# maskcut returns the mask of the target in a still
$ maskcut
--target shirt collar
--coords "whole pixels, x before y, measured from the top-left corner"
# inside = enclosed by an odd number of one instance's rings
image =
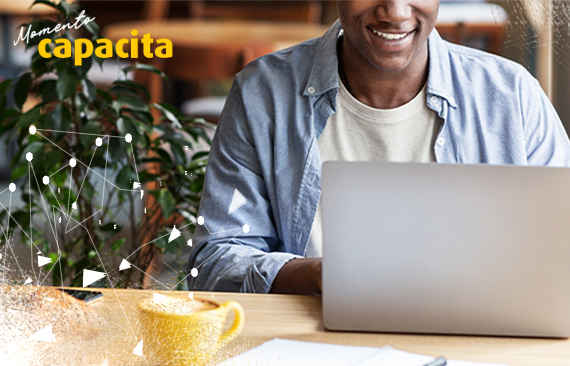
[[[338,64],[337,49],[337,41],[342,28],[339,20],[336,20],[329,29],[318,41],[316,53],[308,81],[304,89],[303,94],[307,96],[314,96],[322,94],[330,90],[339,88]],[[456,107],[456,102],[453,97],[454,93],[451,75],[451,69],[447,44],[441,37],[435,28],[428,38],[429,66],[429,72],[427,86],[427,93],[439,96],[447,100],[451,106]]]

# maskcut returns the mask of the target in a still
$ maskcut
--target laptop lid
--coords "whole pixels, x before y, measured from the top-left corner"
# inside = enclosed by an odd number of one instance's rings
[[[570,169],[562,168],[369,162],[328,162],[323,165],[322,182],[323,260],[323,310],[325,328],[332,330],[562,337],[570,337]]]

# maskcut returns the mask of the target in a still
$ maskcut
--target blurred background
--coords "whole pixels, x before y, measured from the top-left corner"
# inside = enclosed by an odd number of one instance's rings
[[[131,38],[130,31],[135,28],[140,36],[149,32],[154,39],[167,38],[173,42],[174,57],[167,59],[144,59],[141,51],[139,62],[149,63],[164,71],[170,80],[166,82],[158,77],[136,75],[137,80],[147,87],[154,100],[170,103],[188,116],[202,117],[209,121],[216,123],[235,74],[252,60],[263,55],[321,35],[338,18],[336,1],[321,0],[305,1],[288,0],[276,1],[215,1],[211,0],[175,1],[160,0],[136,1],[77,0],[81,8],[100,25],[103,36],[115,42],[121,38]],[[566,90],[570,83],[569,55],[570,39],[570,2],[563,0],[441,1],[437,29],[444,38],[452,42],[467,45],[505,57],[520,63],[536,77],[556,108],[567,130],[570,126],[570,103],[566,103]],[[0,81],[15,77],[29,68],[32,51],[27,52],[23,43],[13,45],[19,34],[19,25],[37,16],[43,16],[51,11],[49,7],[41,5],[30,8],[31,0],[0,0]],[[121,75],[120,69],[135,61],[130,59],[117,59],[104,64],[104,68],[92,67],[89,78],[100,88],[111,83]],[[16,147],[0,147],[0,191],[10,184],[10,157]],[[13,208],[21,203],[16,196],[11,203]],[[80,30],[77,36],[86,36]]]

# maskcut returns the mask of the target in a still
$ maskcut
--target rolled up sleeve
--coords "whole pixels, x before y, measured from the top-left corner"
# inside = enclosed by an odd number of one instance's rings
[[[269,196],[268,187],[263,175],[259,155],[267,152],[257,151],[251,129],[254,116],[248,116],[238,81],[234,81],[212,143],[209,161],[206,172],[204,191],[198,214],[204,218],[204,224],[197,226],[194,238],[194,246],[188,261],[188,272],[195,267],[198,271],[197,277],[188,276],[189,289],[212,291],[223,291],[267,293],[270,289],[274,279],[281,268],[286,262],[299,256],[289,253],[277,251],[281,243],[278,237]],[[246,203],[233,212],[229,212],[231,202],[236,190],[246,199]],[[249,231],[244,229],[244,225],[248,225]]]

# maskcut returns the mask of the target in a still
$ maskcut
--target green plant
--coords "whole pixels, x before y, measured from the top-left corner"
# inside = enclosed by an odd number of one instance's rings
[[[192,234],[202,190],[208,152],[197,152],[190,157],[186,154],[201,140],[210,144],[205,128],[208,124],[202,120],[185,118],[172,106],[152,102],[144,85],[128,80],[117,80],[105,89],[97,88],[87,75],[91,67],[101,66],[105,60],[94,56],[83,60],[83,66],[73,66],[73,58],[42,58],[36,49],[32,56],[31,71],[0,84],[0,134],[8,134],[8,145],[15,140],[19,151],[11,161],[13,181],[18,179],[25,206],[11,213],[10,230],[22,228],[21,240],[52,256],[52,284],[81,285],[81,272],[85,269],[109,271],[120,287],[141,287],[145,277],[132,270],[119,272],[116,264],[121,261],[121,253],[136,253],[127,260],[147,275],[152,270],[153,260],[158,252],[180,254],[186,242],[183,237],[168,243],[167,237],[145,244],[168,233],[174,225],[186,225]],[[79,4],[62,1],[58,3],[39,0],[33,4],[42,3],[55,9],[55,18],[37,19],[28,24],[35,31],[61,23],[72,22],[79,14]],[[73,42],[73,36],[68,30],[31,39],[27,47],[32,50],[44,38],[67,38]],[[149,65],[137,63],[122,70],[126,74],[132,72],[150,72],[166,77],[162,72]],[[92,22],[85,25],[94,43],[99,37],[97,23]],[[128,231],[116,223],[117,215],[123,213],[129,219]],[[34,90],[37,103],[25,111],[22,107]],[[182,270],[184,260],[177,262],[180,280],[185,275]],[[74,168],[68,166],[71,156],[79,162]],[[133,187],[134,182],[140,183],[145,195]],[[28,152],[34,154],[31,163],[25,159]],[[5,221],[8,212],[2,211],[0,223]],[[102,138],[103,145],[99,147],[95,143],[98,136]],[[44,176],[49,176],[49,185],[41,184]],[[126,143],[125,134],[132,135],[132,143]],[[38,129],[36,134],[29,133],[32,125]],[[106,177],[105,190],[101,190],[103,182]],[[77,209],[70,208],[75,201]]]

